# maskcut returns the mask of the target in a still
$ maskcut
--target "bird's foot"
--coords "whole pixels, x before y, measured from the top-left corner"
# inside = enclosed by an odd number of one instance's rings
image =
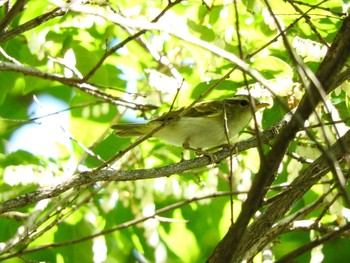
[[[211,162],[215,164],[219,162],[218,161],[216,155],[206,150],[200,149],[202,148],[196,148],[192,147],[187,143],[185,143],[182,145],[184,149],[194,151],[194,153],[198,156],[206,156],[210,158]]]

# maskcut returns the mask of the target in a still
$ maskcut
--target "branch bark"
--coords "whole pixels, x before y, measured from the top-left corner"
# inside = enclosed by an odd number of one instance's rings
[[[243,246],[243,240],[248,224],[251,219],[261,206],[264,197],[268,189],[275,177],[279,166],[291,141],[292,141],[296,133],[303,125],[304,121],[308,118],[322,98],[322,93],[327,94],[331,91],[333,84],[344,65],[350,53],[350,17],[347,17],[335,38],[331,47],[328,51],[316,74],[318,80],[322,87],[312,82],[308,88],[306,93],[301,101],[297,110],[288,124],[281,132],[271,150],[267,155],[262,163],[258,172],[253,182],[246,201],[243,203],[241,212],[235,224],[231,226],[228,232],[215,249],[207,262],[240,262],[235,260],[239,257],[238,248]]]
[[[49,20],[66,14],[66,10],[63,8],[55,8],[55,9],[51,11],[37,17],[13,29],[6,32],[2,32],[0,36],[0,42],[4,42],[19,35],[36,27],[44,23]],[[3,20],[2,23],[5,24],[9,22]],[[0,32],[3,27],[4,26],[0,25]],[[22,2],[17,0],[16,5],[18,2]]]
[[[211,159],[207,155],[190,160],[185,160],[181,162],[158,168],[150,169],[128,170],[123,171],[107,170],[102,170],[80,173],[59,184],[42,188],[37,190],[17,197],[0,204],[0,214],[14,210],[37,202],[47,198],[52,198],[57,196],[76,187],[92,184],[97,182],[116,181],[130,181],[163,177],[184,172],[196,168],[202,167],[211,164]],[[232,154],[239,154],[238,153],[257,146],[257,141],[255,137],[238,143],[229,148],[225,148],[213,154],[215,159],[220,162]],[[290,116],[288,114],[285,119],[284,119],[276,125],[265,131],[261,135],[262,142],[266,143],[272,140],[288,122]]]
[[[325,175],[329,172],[331,168],[329,163],[327,154],[324,153],[299,175],[281,195],[272,203],[265,210],[248,228],[240,243],[241,244],[237,251],[236,262],[240,262],[244,259],[251,258],[265,246],[269,242],[282,233],[284,229],[282,228],[277,231],[271,227],[282,217],[283,217],[296,201],[300,199],[307,191]],[[344,161],[345,158],[349,158],[349,153],[343,152],[343,147],[350,148],[350,130],[334,144],[330,150],[335,156],[338,161]]]
[[[127,101],[121,98],[111,95],[100,90],[93,85],[87,82],[83,82],[81,79],[71,78],[67,78],[60,74],[54,74],[45,72],[33,67],[26,66],[13,63],[5,62],[0,61],[0,71],[18,72],[22,74],[36,77],[49,80],[56,81],[65,85],[74,87],[90,95],[103,100],[103,101],[118,105],[123,106],[127,108],[138,110],[149,110],[155,107],[151,105],[145,105],[134,103],[136,102]]]
[[[5,15],[1,21],[0,24],[0,33],[3,33],[6,29],[7,27],[13,20],[23,9],[28,0],[17,0],[10,10]]]

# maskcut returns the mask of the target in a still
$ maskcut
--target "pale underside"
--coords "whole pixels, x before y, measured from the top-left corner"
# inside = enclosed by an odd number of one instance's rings
[[[252,113],[249,106],[249,99],[247,96],[239,95],[231,99],[227,99],[220,101],[210,101],[199,103],[190,109],[181,117],[183,109],[180,109],[161,116],[145,124],[119,124],[112,126],[116,131],[117,136],[122,137],[129,137],[146,135],[150,133],[161,126],[165,126],[155,132],[152,136],[160,139],[172,145],[189,147],[199,149],[204,149],[228,143],[236,135],[244,128],[252,117]],[[257,101],[254,102],[258,109],[267,104],[261,104]]]
[[[200,117],[185,117],[164,127],[155,133],[152,136],[163,140],[172,145],[181,146],[186,145],[195,148],[206,148],[228,143],[228,142],[225,130],[225,123],[223,115],[219,115],[211,118],[206,117],[202,118]],[[233,123],[228,120],[227,123],[228,138],[230,139],[239,133],[247,124],[250,119],[251,115],[248,111],[247,113],[241,113],[247,116],[241,116],[244,120],[237,125],[237,122]],[[162,124],[160,121],[153,121],[147,124],[150,131]]]

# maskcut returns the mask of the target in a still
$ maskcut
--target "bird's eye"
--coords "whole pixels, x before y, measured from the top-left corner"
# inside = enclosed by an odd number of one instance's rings
[[[242,106],[246,106],[250,103],[246,100],[239,100],[239,105]]]

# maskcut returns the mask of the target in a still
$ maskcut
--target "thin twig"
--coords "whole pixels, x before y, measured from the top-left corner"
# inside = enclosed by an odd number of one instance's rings
[[[59,195],[73,188],[84,185],[90,185],[102,181],[131,181],[164,177],[205,166],[211,163],[211,159],[207,156],[204,156],[189,160],[183,160],[177,163],[158,168],[133,170],[124,171],[104,170],[87,172],[83,172],[74,176],[59,184],[42,188],[32,192],[17,197],[0,204],[0,214],[20,208],[47,198],[51,198]],[[218,162],[222,161],[233,153],[238,154],[238,153],[251,148],[256,147],[256,140],[254,137],[238,143],[229,148],[225,148],[213,154]],[[262,133],[262,138],[265,143],[273,139],[287,123],[287,120],[282,120],[281,122]]]
[[[350,230],[350,223],[349,223],[344,226],[339,228],[339,229],[325,235],[295,250],[286,255],[282,258],[274,262],[278,263],[291,262],[292,258],[294,260],[299,256],[304,253],[320,245],[340,236],[347,231]]]

